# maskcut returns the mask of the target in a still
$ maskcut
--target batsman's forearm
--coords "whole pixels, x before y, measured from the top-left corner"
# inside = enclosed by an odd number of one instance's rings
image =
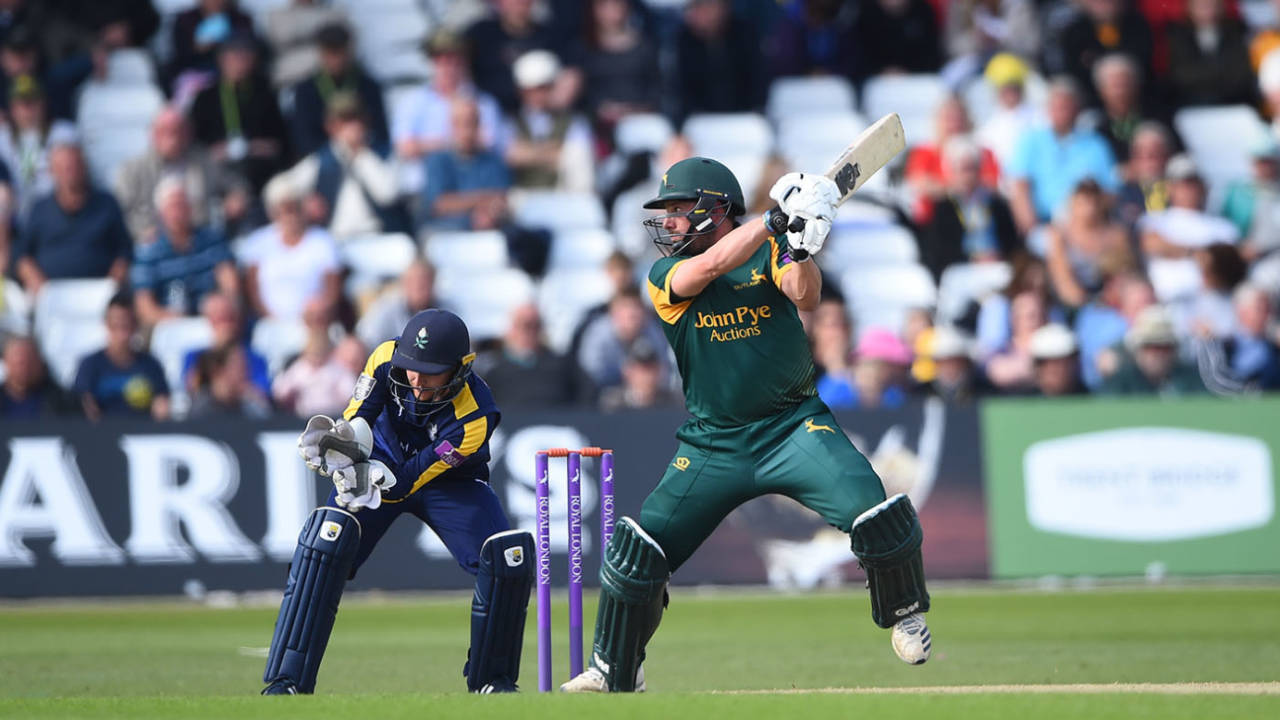
[[[757,218],[749,221],[733,230],[704,253],[716,276],[722,275],[743,264],[755,253],[770,234],[761,219]]]
[[[791,300],[798,310],[809,311],[816,309],[820,299],[822,287],[822,275],[816,263],[812,261],[797,263],[794,269],[782,277],[782,292]]]

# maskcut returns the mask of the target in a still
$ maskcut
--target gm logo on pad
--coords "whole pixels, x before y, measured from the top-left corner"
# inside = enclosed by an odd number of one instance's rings
[[[321,539],[332,542],[336,540],[340,535],[342,531],[342,526],[338,523],[331,521],[327,521],[322,524],[321,529],[319,534]]]

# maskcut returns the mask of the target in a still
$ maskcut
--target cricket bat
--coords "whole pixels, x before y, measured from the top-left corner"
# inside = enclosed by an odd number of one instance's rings
[[[835,182],[840,192],[840,203],[844,202],[871,177],[905,148],[905,136],[900,117],[895,113],[890,113],[866,128],[840,155],[826,172],[826,176]],[[801,218],[789,219],[776,209],[770,217],[770,232],[781,234],[788,231],[797,232],[803,230],[804,222]],[[791,257],[796,260],[804,260],[808,255],[807,251],[791,249]]]

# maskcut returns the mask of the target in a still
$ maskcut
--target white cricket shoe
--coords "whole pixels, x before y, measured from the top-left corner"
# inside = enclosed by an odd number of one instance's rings
[[[917,665],[922,664],[928,660],[931,654],[931,634],[923,617],[919,612],[908,616],[893,626],[891,640],[893,648],[898,657],[909,664]]]
[[[570,693],[604,693],[609,692],[605,675],[597,668],[591,665],[583,672],[560,686],[560,691]],[[643,666],[638,669],[635,692],[645,692],[646,688]]]

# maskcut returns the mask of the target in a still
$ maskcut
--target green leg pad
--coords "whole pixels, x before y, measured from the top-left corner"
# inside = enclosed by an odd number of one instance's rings
[[[610,691],[630,692],[635,690],[637,672],[644,657],[644,649],[660,622],[664,607],[665,590],[670,575],[667,560],[661,548],[631,518],[623,517],[616,525],[614,533],[606,549],[601,571],[601,598],[598,611],[591,663],[607,677]]]
[[[923,532],[917,515],[909,499],[904,494],[897,494],[865,512],[856,519],[851,530],[852,550],[867,573],[873,619],[879,627],[888,628],[911,613],[922,613],[929,610],[930,599],[926,588],[921,551]]]

